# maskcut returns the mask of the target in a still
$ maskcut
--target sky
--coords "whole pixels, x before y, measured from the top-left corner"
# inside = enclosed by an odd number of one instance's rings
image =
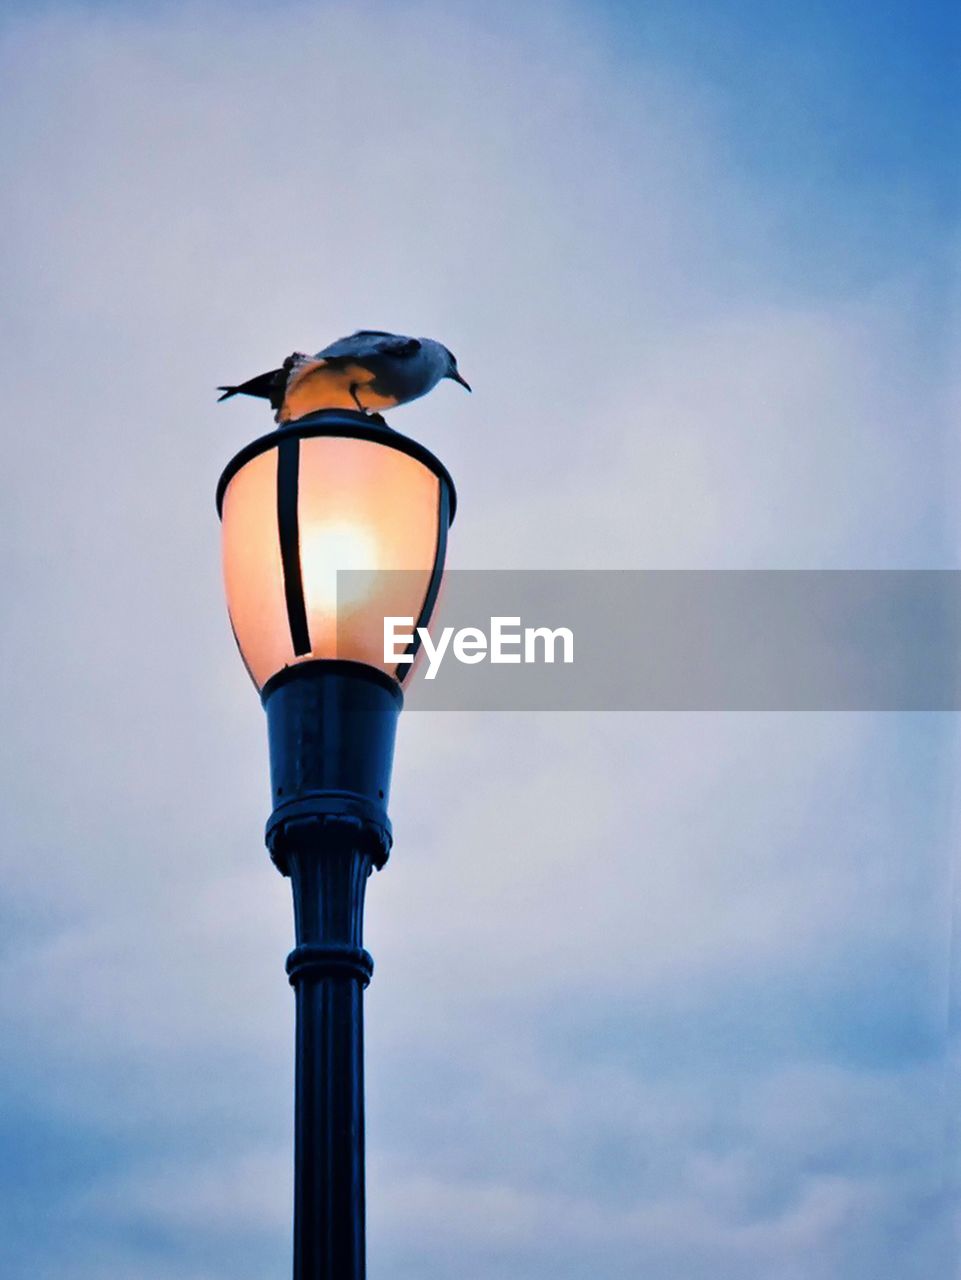
[[[7,1280],[260,1280],[290,1268],[292,1004],[282,965],[292,937],[288,888],[261,847],[269,801],[263,712],[234,651],[222,599],[214,484],[229,456],[270,424],[261,404],[214,404],[214,389],[362,326],[437,336],[454,350],[475,395],[448,384],[390,419],[443,457],[460,492],[448,563],[457,568],[958,568],[952,359],[957,347],[957,16],[944,4],[582,3],[118,4],[7,4],[0,19],[4,440],[1,506],[5,553],[0,980],[0,1271]],[[378,967],[366,998],[369,1270],[372,1280],[679,1280],[925,1280],[958,1275],[956,839],[958,743],[954,716],[933,714],[410,713],[402,719],[392,798],[395,850],[368,888],[367,942]]]

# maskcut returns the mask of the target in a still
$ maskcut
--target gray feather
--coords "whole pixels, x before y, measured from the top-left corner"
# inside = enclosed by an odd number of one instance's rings
[[[338,340],[316,354],[316,358],[328,360],[345,360],[356,361],[361,364],[372,358],[387,356],[398,358],[405,358],[415,355],[421,348],[421,342],[415,338],[380,331],[360,330],[349,336]]]

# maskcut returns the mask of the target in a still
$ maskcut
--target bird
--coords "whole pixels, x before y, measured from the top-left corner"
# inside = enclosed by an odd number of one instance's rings
[[[221,386],[218,402],[242,394],[267,399],[275,411],[275,421],[282,426],[318,409],[349,408],[368,414],[405,404],[428,393],[444,378],[449,378],[471,391],[471,387],[459,372],[456,359],[445,345],[431,338],[417,338],[376,330],[361,330],[337,340],[312,356],[297,351],[286,358],[281,366],[236,385]]]

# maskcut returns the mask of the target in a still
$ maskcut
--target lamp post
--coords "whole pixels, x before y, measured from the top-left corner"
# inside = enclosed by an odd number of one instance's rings
[[[365,888],[370,871],[384,866],[393,840],[387,810],[396,725],[410,664],[387,665],[382,649],[385,616],[411,617],[425,627],[436,603],[456,496],[448,471],[428,450],[369,416],[344,410],[326,410],[306,416],[251,443],[230,461],[218,484],[217,505],[222,521],[224,578],[230,619],[240,653],[267,712],[273,809],[266,827],[266,844],[277,868],[292,881],[296,944],[286,963],[296,997],[294,1280],[362,1280],[365,1274],[364,1131],[362,994],[374,967],[361,936]]]

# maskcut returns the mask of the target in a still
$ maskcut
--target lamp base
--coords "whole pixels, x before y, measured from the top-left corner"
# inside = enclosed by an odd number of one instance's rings
[[[378,669],[359,663],[335,660],[311,660],[287,668],[265,684],[262,698],[267,715],[274,808],[266,827],[266,844],[280,872],[289,874],[287,850],[292,840],[298,846],[311,839],[307,830],[318,826],[312,838],[324,844],[324,827],[348,828],[369,851],[373,865],[379,869],[386,862],[393,839],[387,809],[397,721],[404,699],[397,683]]]

